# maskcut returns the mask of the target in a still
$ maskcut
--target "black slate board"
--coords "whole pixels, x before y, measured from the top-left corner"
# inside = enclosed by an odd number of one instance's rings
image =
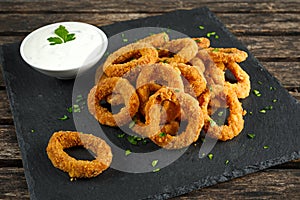
[[[245,127],[241,134],[232,141],[224,142],[218,142],[212,151],[214,157],[211,161],[207,158],[198,159],[199,145],[190,147],[181,158],[167,167],[156,173],[146,173],[138,174],[121,172],[110,168],[98,177],[87,180],[70,181],[67,174],[53,167],[47,157],[45,150],[49,139],[54,131],[61,130],[75,130],[73,120],[61,121],[56,119],[66,113],[66,108],[72,104],[72,93],[73,81],[64,81],[48,77],[33,70],[22,60],[19,54],[19,43],[2,46],[1,58],[4,76],[11,105],[19,144],[22,154],[24,168],[31,199],[142,199],[149,198],[163,199],[186,193],[196,189],[208,186],[292,160],[300,157],[300,123],[300,105],[280,84],[277,80],[268,73],[251,54],[224,26],[206,7],[187,11],[176,11],[164,15],[129,21],[101,27],[108,36],[133,28],[149,26],[168,27],[186,34],[192,37],[197,36],[204,36],[206,32],[215,31],[221,37],[217,40],[212,39],[212,47],[236,47],[249,53],[248,59],[240,65],[250,75],[253,89],[257,89],[263,94],[260,98],[252,94],[243,102],[243,106],[248,112],[252,111],[253,115],[245,115]],[[264,114],[259,113],[260,109],[273,104],[274,109]],[[248,133],[256,133],[255,139],[246,138]],[[203,25],[205,28],[204,32],[198,29],[198,25]],[[276,90],[270,90],[270,86],[276,88]],[[275,104],[272,99],[279,99]],[[225,165],[226,160],[230,160],[229,164]],[[261,86],[257,81],[263,81]],[[270,147],[264,150],[265,145]],[[31,132],[33,128],[35,132]]]

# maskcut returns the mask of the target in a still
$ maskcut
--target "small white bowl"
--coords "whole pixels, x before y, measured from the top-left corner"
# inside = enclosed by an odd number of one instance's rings
[[[22,41],[20,48],[20,53],[25,62],[38,71],[44,74],[61,79],[70,79],[75,78],[79,69],[81,73],[93,66],[100,60],[107,48],[108,44],[108,39],[104,32],[100,29],[92,25],[80,22],[60,22],[53,24],[47,25],[32,32]],[[58,37],[54,32],[60,25],[64,26],[69,32],[69,34],[75,34],[75,39],[71,41],[62,44],[50,45],[50,41],[46,40],[50,37]]]

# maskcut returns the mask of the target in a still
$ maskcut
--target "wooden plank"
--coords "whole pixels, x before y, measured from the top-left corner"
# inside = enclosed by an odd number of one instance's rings
[[[227,199],[274,199],[300,199],[300,172],[296,169],[269,169],[263,171],[248,175],[244,177],[234,179],[230,181],[222,183],[209,187],[194,191],[179,197],[172,198],[172,200],[199,199],[218,199],[222,198]],[[21,168],[0,168],[0,180],[2,184],[0,184],[0,199],[29,199],[28,189],[24,175],[24,170]]]
[[[295,61],[300,61],[300,36],[272,36],[274,37],[266,36],[238,36],[238,39],[243,42],[245,46],[249,49],[250,52],[254,54],[259,60],[264,61],[284,60],[288,62]]]
[[[12,113],[11,115],[10,105],[9,103],[7,94],[5,90],[0,90],[0,100],[1,98],[0,105],[0,114],[1,112],[0,119],[0,124],[13,124]]]
[[[2,161],[0,164],[0,166],[3,165],[3,160],[20,160],[21,158],[20,150],[18,145],[17,140],[16,134],[14,126],[10,125],[0,125],[0,160]]]
[[[297,89],[300,90],[300,62],[261,62],[262,65],[274,76],[279,80],[286,89],[291,90]],[[300,98],[297,99],[300,101]],[[295,96],[296,98],[298,97],[296,96]]]
[[[173,198],[172,200],[199,199],[261,199],[300,199],[300,174],[299,170],[266,170],[261,172],[260,172],[235,179],[232,181],[226,182],[210,187],[195,191],[177,198]]]
[[[146,17],[161,14],[163,13],[112,13],[107,13],[50,13],[45,14],[41,13],[34,13],[36,14],[29,13],[23,14],[25,13],[0,14],[0,25],[1,23],[0,35],[18,35],[28,33],[33,30],[46,24],[62,21],[82,21],[99,26],[104,25],[111,24],[118,21],[122,21]],[[224,24],[234,33],[240,35],[244,34],[257,35],[300,35],[300,28],[299,23],[300,19],[300,15],[297,13],[280,14],[276,13],[256,14],[250,13],[219,13],[217,15]]]
[[[96,0],[82,1],[64,1],[64,6],[61,6],[61,4],[53,3],[53,1],[12,1],[7,2],[2,0],[0,3],[0,12],[4,13],[17,12],[47,12],[51,13],[56,12],[69,12],[70,10],[78,12],[87,12],[92,13],[107,12],[140,13],[148,13],[167,12],[179,9],[190,9],[202,6],[206,6],[216,13],[241,13],[245,12],[250,13],[291,13],[299,13],[299,3],[295,2],[288,2],[283,3],[279,2],[261,1],[220,1],[218,2],[210,0],[191,0],[187,1],[177,0],[178,1],[160,0],[144,1],[136,0],[130,1],[108,0],[104,0],[100,1]],[[120,9],[120,4],[127,4],[121,11]]]
[[[0,168],[0,183],[1,181],[0,188],[0,199],[20,199],[24,200],[25,199],[29,199],[29,194],[24,173],[24,169],[22,168]]]

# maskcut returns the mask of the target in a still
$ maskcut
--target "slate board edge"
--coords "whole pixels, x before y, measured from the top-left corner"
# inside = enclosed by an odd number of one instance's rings
[[[34,182],[32,177],[31,176],[29,168],[27,161],[28,160],[23,158],[27,157],[27,152],[25,151],[21,151],[25,145],[25,141],[23,139],[20,135],[22,131],[20,125],[16,122],[19,117],[18,112],[15,112],[15,110],[13,106],[15,97],[14,98],[15,95],[11,89],[11,79],[7,77],[11,76],[10,75],[10,73],[4,70],[5,61],[4,54],[4,48],[5,46],[9,46],[9,44],[5,44],[0,46],[0,63],[2,67],[3,76],[4,82],[5,80],[6,89],[9,101],[10,108],[13,114],[12,115],[16,131],[18,144],[21,153],[23,168],[24,166],[24,172],[27,185],[29,192],[30,195],[32,199],[37,199],[35,198],[34,189]]]

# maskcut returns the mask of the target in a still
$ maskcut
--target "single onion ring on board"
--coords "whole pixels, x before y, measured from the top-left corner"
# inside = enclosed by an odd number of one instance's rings
[[[139,105],[139,100],[138,96],[135,91],[134,87],[125,79],[118,77],[110,77],[112,78],[107,78],[101,81],[95,86],[91,89],[88,98],[88,108],[91,114],[102,124],[110,126],[120,126],[125,124],[129,122],[133,116],[137,113]],[[106,108],[102,107],[99,103],[103,99],[112,94],[120,94],[124,101],[125,107],[122,108],[119,113],[113,114]]]
[[[172,57],[165,57],[159,58],[159,61],[165,63],[185,63],[189,62],[192,58],[194,58],[198,51],[198,47],[195,41],[190,38],[182,38],[178,39],[172,40],[168,42],[161,48],[163,52],[164,51],[166,50],[171,53],[175,55]]]
[[[215,62],[222,62],[226,63],[233,62],[242,62],[246,60],[248,56],[249,55],[245,52],[236,48],[209,48],[205,49],[211,57],[211,59]]]
[[[133,43],[126,46],[122,47],[113,53],[109,55],[107,59],[103,65],[103,70],[105,74],[109,77],[115,77],[113,76],[121,77],[127,72],[131,70],[133,68],[139,65],[147,64],[151,64],[156,62],[158,58],[158,53],[156,49],[151,45],[146,43]]]
[[[154,135],[150,137],[153,142],[162,147],[168,149],[178,149],[186,147],[198,140],[199,134],[200,136],[200,131],[204,123],[202,112],[200,108],[197,100],[188,94],[183,92],[176,92],[168,88],[162,88],[155,93],[155,94],[150,97],[147,103],[146,108],[147,108],[160,103],[160,97],[169,93],[173,93],[179,102],[180,104],[180,108],[184,113],[185,119],[181,119],[181,122],[187,121],[187,125],[185,130],[180,130],[180,126],[179,129],[180,133],[176,135],[172,134],[173,135],[165,133],[162,137],[161,132],[162,129]]]
[[[169,41],[169,36],[165,32],[161,32],[163,33],[154,34],[145,38],[139,40],[136,42],[143,43],[147,43],[152,45],[153,47],[158,48],[162,47],[165,43]]]
[[[53,165],[57,168],[63,171],[68,173],[71,178],[89,178],[97,176],[109,167],[112,161],[112,157],[113,157],[110,146],[103,140],[93,135],[89,134],[85,134],[77,132],[67,131],[60,131],[54,133],[51,137],[48,144],[47,149],[46,147],[47,154]],[[95,159],[91,161],[85,160],[77,160],[67,154],[64,150],[71,147],[75,147],[76,146],[82,146],[87,149],[92,151],[95,155]]]

